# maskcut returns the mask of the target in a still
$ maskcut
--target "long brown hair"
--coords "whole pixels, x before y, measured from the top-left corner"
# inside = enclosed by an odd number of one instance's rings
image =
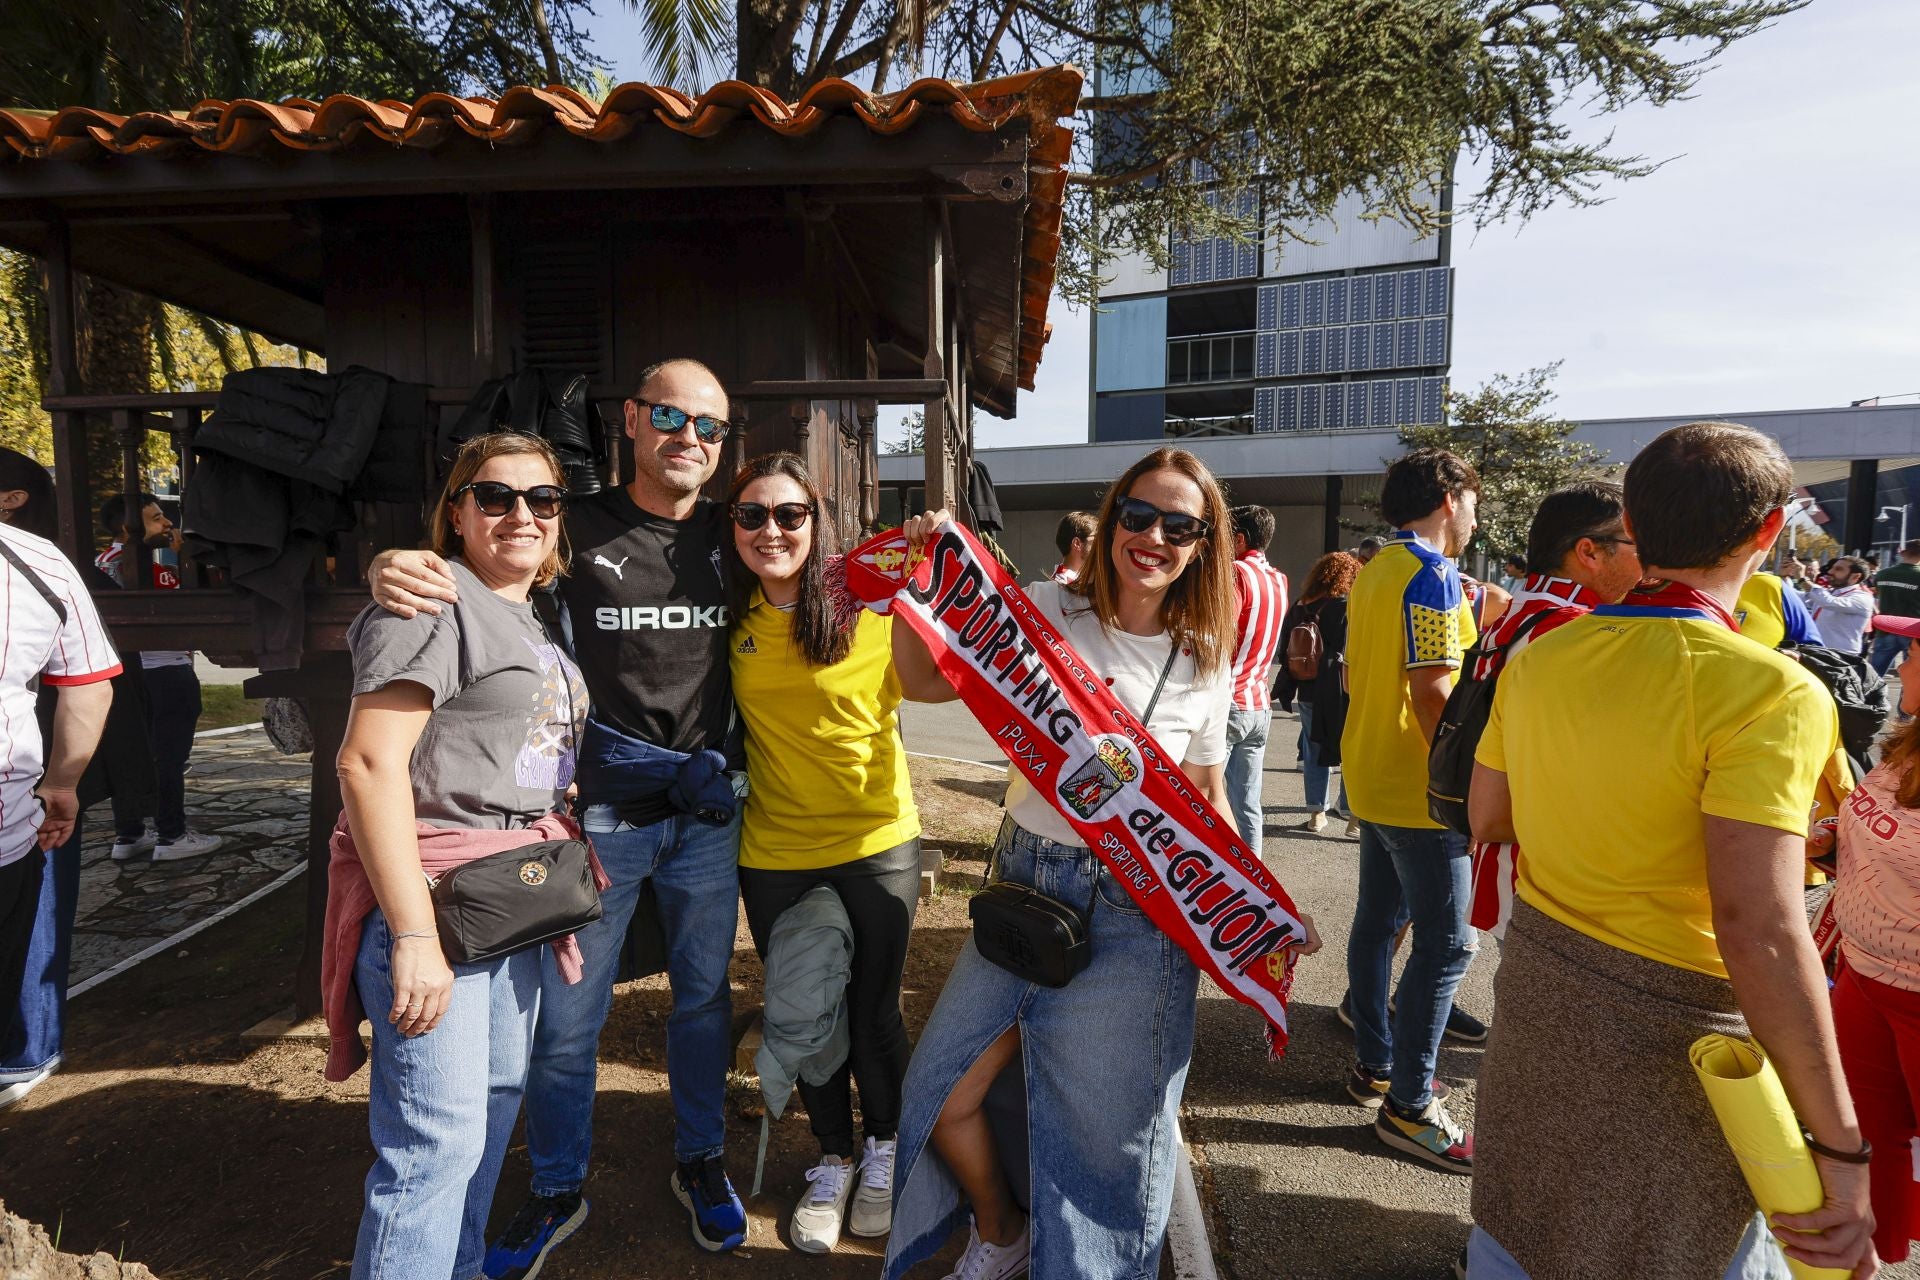
[[[453,530],[451,515],[459,491],[467,486],[485,463],[498,456],[535,455],[546,461],[556,486],[564,487],[563,471],[555,452],[544,438],[513,432],[494,432],[469,439],[457,452],[443,488],[429,517],[430,548],[443,557],[458,556],[463,550],[463,539]],[[565,523],[561,520],[556,544],[537,571],[534,586],[541,589],[566,572],[570,550]]]
[[[1344,551],[1335,551],[1324,555],[1314,563],[1308,574],[1299,603],[1305,603],[1328,597],[1343,597],[1349,594],[1353,583],[1363,564],[1358,557]]]
[[[1916,717],[1897,729],[1884,743],[1882,749],[1882,763],[1892,766],[1892,771],[1898,775],[1896,801],[1903,808],[1920,808],[1920,717]]]
[[[1160,608],[1159,619],[1168,633],[1192,646],[1199,674],[1210,675],[1229,663],[1236,641],[1237,615],[1232,566],[1232,529],[1230,511],[1217,481],[1198,457],[1183,449],[1162,446],[1139,460],[1113,483],[1099,508],[1095,538],[1091,540],[1086,571],[1068,590],[1084,596],[1103,627],[1116,626],[1119,590],[1111,548],[1118,522],[1116,504],[1142,475],[1159,470],[1172,470],[1195,482],[1202,494],[1202,517],[1211,525],[1208,535],[1196,544],[1196,554],[1169,589]]]
[[[854,628],[837,615],[826,581],[826,560],[838,550],[838,538],[832,521],[824,518],[823,500],[802,459],[792,452],[775,452],[750,459],[733,477],[726,500],[729,510],[752,481],[776,475],[788,477],[802,488],[812,509],[810,550],[801,572],[799,595],[791,617],[791,642],[811,666],[829,666],[844,660],[851,649]],[[739,555],[729,517],[728,536],[722,540],[730,616],[737,622],[743,621],[758,580]]]

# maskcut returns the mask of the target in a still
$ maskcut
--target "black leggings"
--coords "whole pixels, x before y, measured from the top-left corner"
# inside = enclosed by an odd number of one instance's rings
[[[825,1084],[814,1086],[801,1081],[798,1086],[823,1153],[851,1159],[856,1152],[850,1079],[858,1083],[866,1135],[882,1141],[894,1138],[899,1123],[902,1085],[911,1052],[899,1004],[903,969],[918,898],[921,858],[918,838],[885,851],[836,866],[794,871],[740,868],[740,887],[755,948],[764,960],[775,921],[814,886],[827,884],[837,891],[851,923],[854,945],[847,999],[850,1045],[848,1058]]]
[[[4,1029],[18,1005],[37,916],[42,879],[49,856],[36,845],[21,858],[0,868],[0,1029]]]

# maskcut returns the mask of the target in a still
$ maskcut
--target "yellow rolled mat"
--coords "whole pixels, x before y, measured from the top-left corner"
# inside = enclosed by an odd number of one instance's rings
[[[1765,1214],[1810,1212],[1822,1206],[1825,1192],[1800,1126],[1774,1068],[1757,1044],[1713,1033],[1693,1043],[1689,1058],[1758,1206]],[[1848,1271],[1810,1266],[1788,1257],[1788,1267],[1797,1280],[1847,1280]]]

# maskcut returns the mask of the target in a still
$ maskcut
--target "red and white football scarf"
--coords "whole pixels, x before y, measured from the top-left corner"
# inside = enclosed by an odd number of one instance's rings
[[[1145,913],[1227,992],[1263,1014],[1269,1051],[1278,1056],[1287,1040],[1286,1001],[1291,986],[1296,945],[1308,936],[1293,904],[1276,879],[1146,731],[970,532],[947,521],[911,568],[904,534],[885,532],[848,554],[848,589],[877,613],[890,613],[925,641],[939,669],[1018,771],[1057,809]]]

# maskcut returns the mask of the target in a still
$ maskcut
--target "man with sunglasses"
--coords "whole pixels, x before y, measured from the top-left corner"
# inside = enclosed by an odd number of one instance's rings
[[[721,552],[727,513],[699,494],[720,464],[731,406],[717,376],[697,361],[676,358],[646,368],[624,414],[636,466],[631,483],[568,504],[565,529],[572,548],[570,571],[558,582],[566,628],[592,700],[592,717],[580,777],[579,812],[612,883],[602,894],[603,917],[577,935],[584,957],[585,979],[569,987],[547,963],[525,1101],[532,1195],[487,1254],[490,1280],[523,1280],[584,1220],[599,1036],[611,1006],[614,975],[644,883],[650,879],[664,930],[673,1007],[667,1026],[668,1073],[675,1117],[673,1193],[689,1213],[695,1242],[710,1252],[734,1249],[745,1239],[745,1215],[723,1167],[725,1075],[732,1054],[729,974],[737,916],[739,813],[731,782],[745,766],[733,721]],[[454,597],[445,566],[427,552],[388,552],[377,559],[371,576],[377,601],[403,615]],[[622,765],[593,760],[595,737],[617,743]],[[685,758],[675,779],[656,777],[655,766]]]

